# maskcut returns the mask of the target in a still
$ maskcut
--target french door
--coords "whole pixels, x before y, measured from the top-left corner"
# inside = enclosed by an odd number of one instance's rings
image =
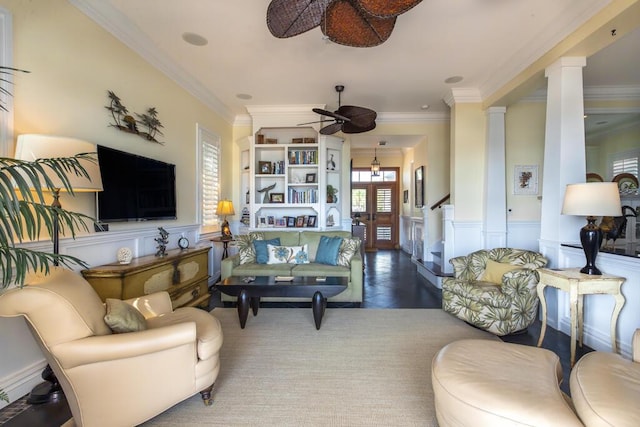
[[[393,249],[398,247],[398,191],[397,180],[390,180],[393,176],[397,177],[397,171],[392,171],[385,176],[385,171],[380,174],[388,180],[374,181],[378,177],[372,177],[370,182],[357,181],[353,180],[352,185],[352,216],[357,218],[359,214],[361,220],[365,226],[365,250]],[[352,177],[358,176],[357,171],[353,172]],[[361,174],[366,179],[367,174]]]

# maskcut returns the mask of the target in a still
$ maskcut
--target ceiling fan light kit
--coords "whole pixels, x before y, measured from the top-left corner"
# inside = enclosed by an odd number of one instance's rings
[[[286,38],[301,34],[314,28],[319,25],[325,37],[336,43],[353,47],[373,47],[385,42],[390,36],[394,28],[397,16],[407,11],[422,1],[420,0],[396,0],[392,1],[374,0],[272,0],[267,9],[267,25],[271,33],[277,38]]]

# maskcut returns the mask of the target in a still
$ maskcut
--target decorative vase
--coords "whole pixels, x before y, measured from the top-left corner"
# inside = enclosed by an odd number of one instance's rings
[[[127,247],[123,247],[118,249],[117,254],[117,261],[121,264],[130,264],[132,260],[132,250]]]

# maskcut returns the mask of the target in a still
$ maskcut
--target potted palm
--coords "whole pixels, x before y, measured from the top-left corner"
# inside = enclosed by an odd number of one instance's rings
[[[74,175],[91,179],[81,162],[85,161],[96,162],[95,153],[81,153],[74,156],[26,161],[9,158],[0,157],[0,274],[2,278],[0,285],[0,292],[12,285],[23,286],[28,270],[48,272],[51,265],[63,265],[69,267],[76,265],[86,267],[85,263],[76,257],[33,250],[21,246],[21,243],[38,239],[43,229],[47,230],[49,235],[53,235],[54,221],[57,221],[62,230],[68,230],[73,238],[80,229],[88,231],[87,220],[93,222],[90,217],[47,204],[43,195],[47,188],[51,191],[55,189],[52,177],[57,177],[60,182],[55,185],[73,195],[73,190],[68,177]],[[4,75],[23,70],[0,66],[0,80],[5,81]],[[8,401],[8,395],[0,388],[0,399]],[[10,95],[4,88],[0,88],[0,92]],[[8,110],[1,102],[0,110]]]

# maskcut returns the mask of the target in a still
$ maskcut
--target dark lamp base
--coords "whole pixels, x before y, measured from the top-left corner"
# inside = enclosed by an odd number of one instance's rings
[[[596,218],[590,215],[587,219],[588,223],[580,231],[580,240],[586,257],[587,263],[579,272],[590,275],[602,275],[601,271],[596,267],[595,262],[600,247],[602,242],[602,232],[598,226],[595,223]]]

